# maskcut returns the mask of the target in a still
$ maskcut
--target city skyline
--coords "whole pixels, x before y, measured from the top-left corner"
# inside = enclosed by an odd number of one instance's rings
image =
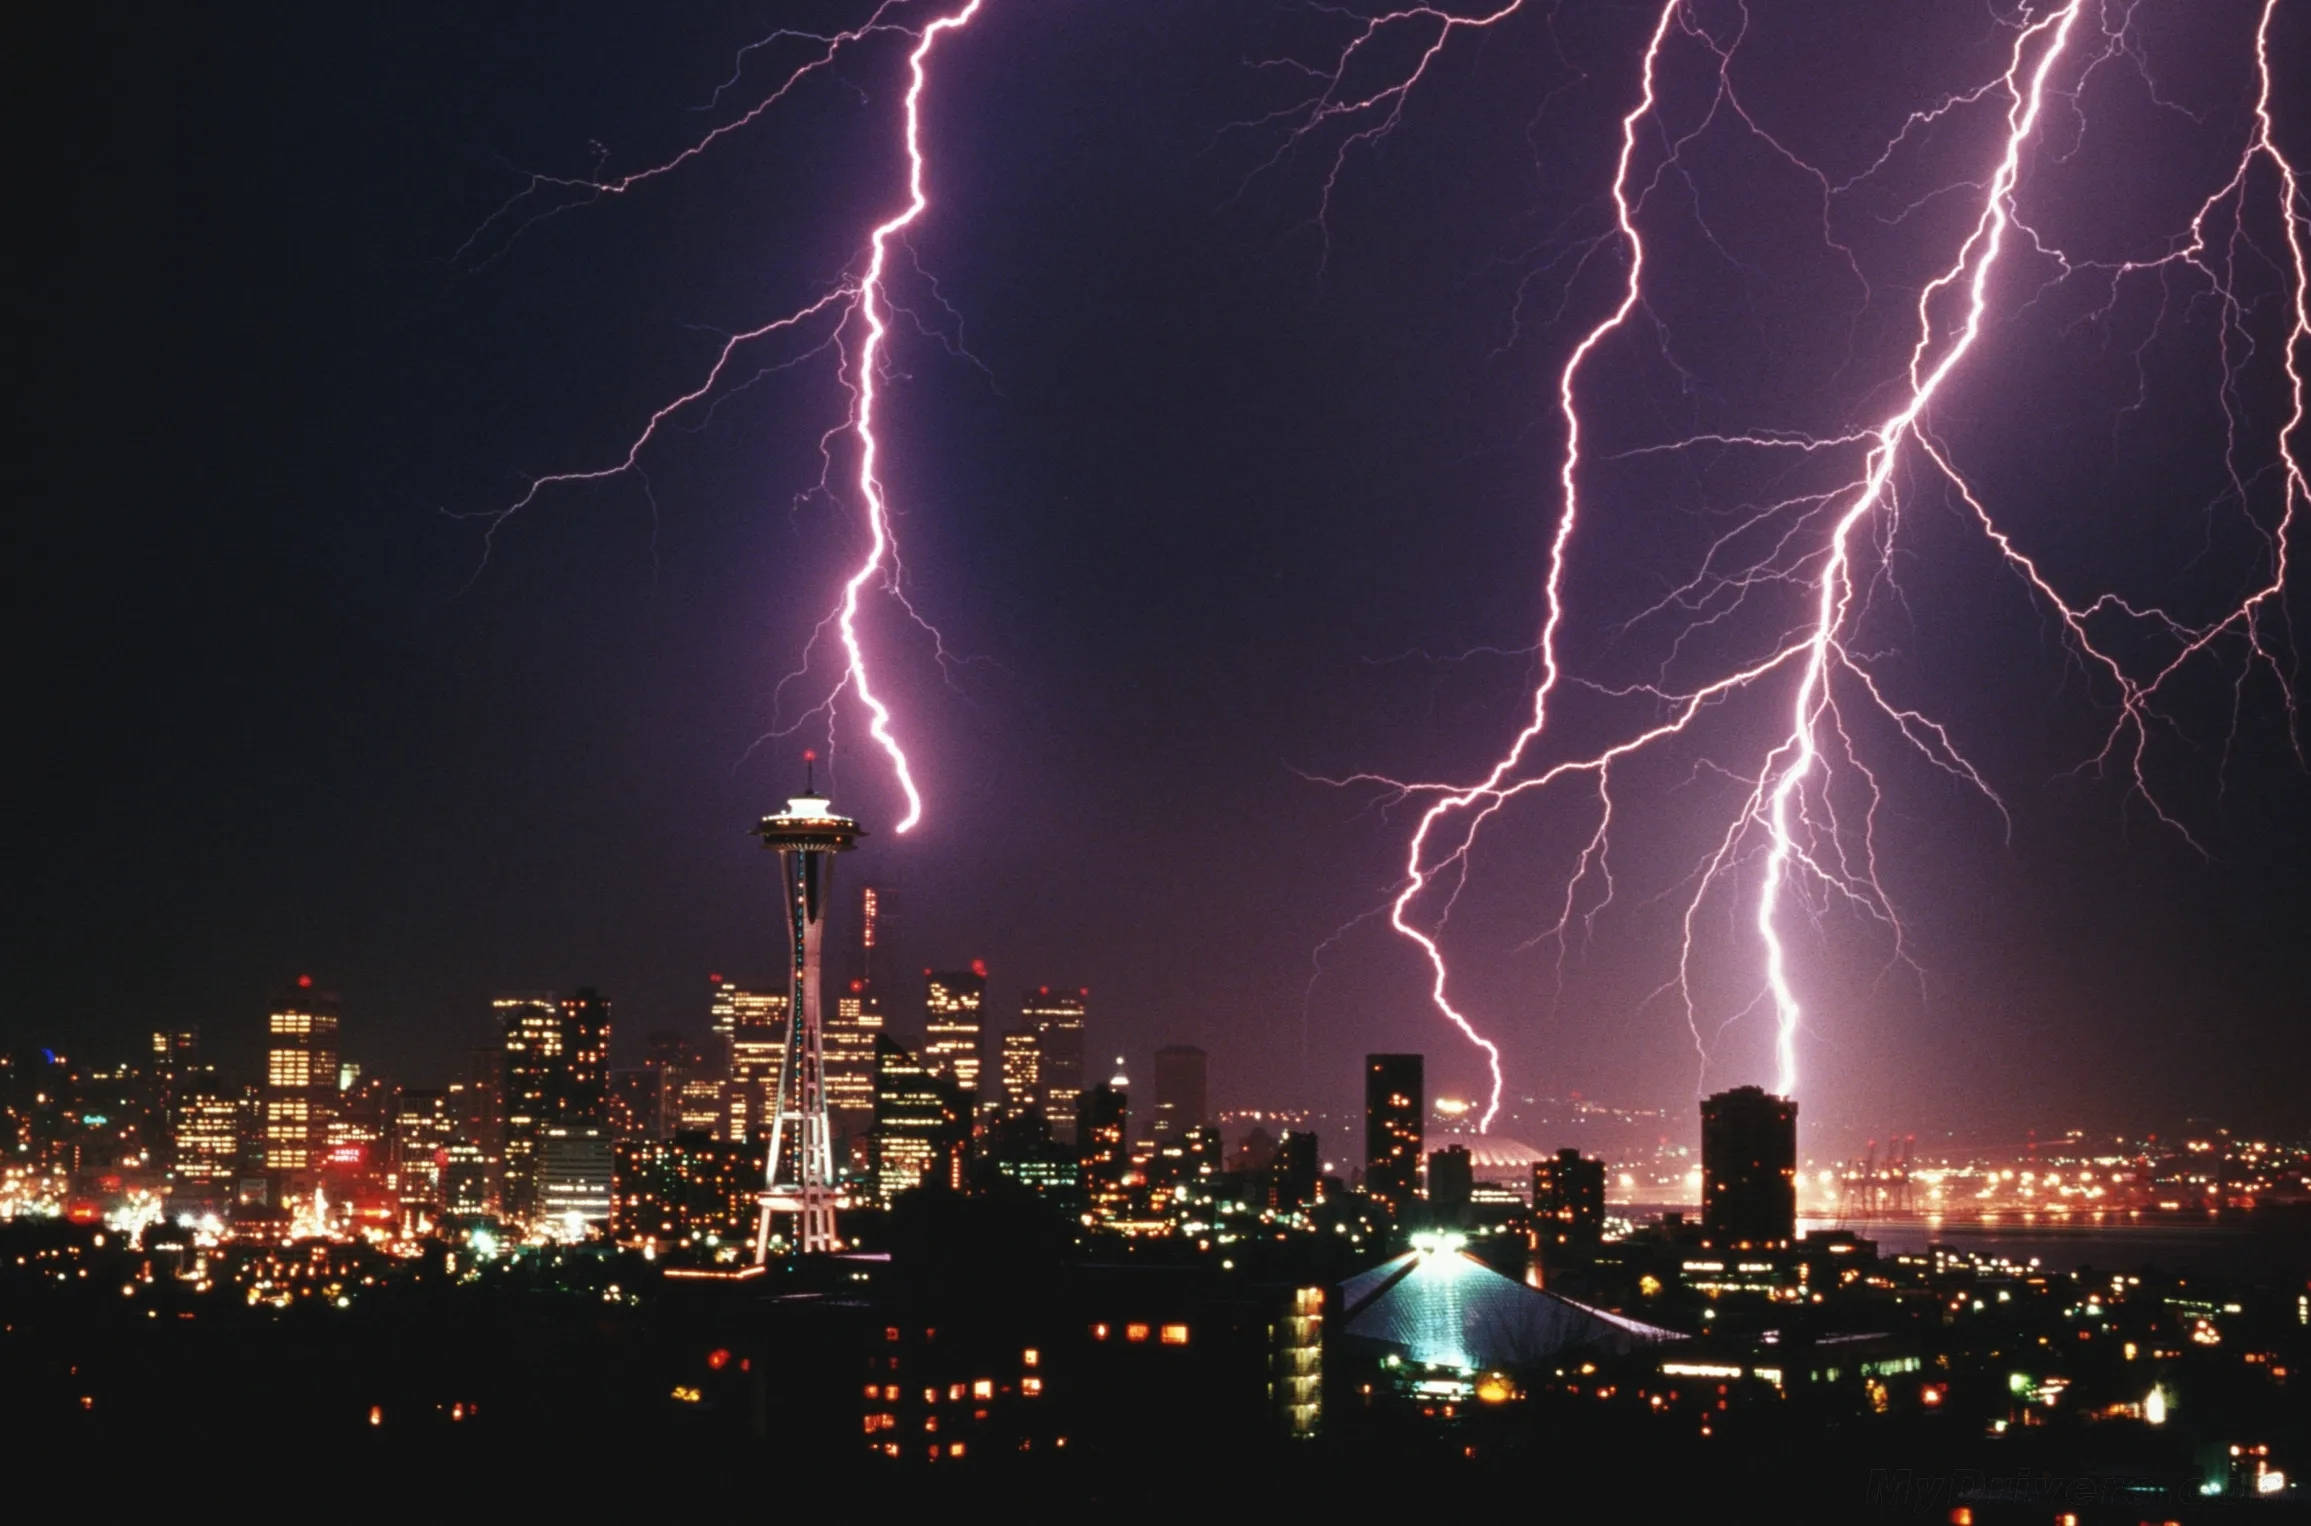
[[[86,252],[39,268],[73,341],[41,352],[51,428],[34,476],[74,492],[28,513],[27,654],[69,632],[81,660],[31,674],[26,701],[45,807],[29,825],[2,1040],[128,1053],[149,1029],[200,1025],[231,1045],[283,979],[305,969],[344,991],[366,1042],[446,1077],[493,994],[591,981],[619,1001],[626,1032],[686,1024],[700,973],[775,967],[761,883],[734,829],[782,798],[799,748],[773,690],[808,637],[840,520],[809,494],[816,441],[809,388],[773,373],[653,467],[652,488],[581,494],[510,524],[485,559],[466,509],[540,463],[586,458],[697,362],[691,343],[846,260],[856,189],[783,153],[813,131],[888,155],[886,72],[877,110],[817,86],[683,189],[551,219],[468,269],[443,264],[514,188],[502,164],[565,164],[590,137],[638,158],[682,132],[666,103],[705,97],[743,37],[678,39],[605,13],[533,41],[555,85],[518,101],[495,91],[490,33],[426,12],[83,43],[129,84],[62,123],[104,174],[44,181]],[[992,7],[956,38],[931,106],[952,199],[922,221],[915,252],[967,326],[969,359],[915,333],[887,398],[913,587],[952,644],[952,671],[893,642],[888,679],[918,726],[938,815],[865,851],[860,873],[902,887],[897,971],[989,958],[996,996],[1053,977],[1098,992],[1106,1053],[1189,1043],[1281,1093],[1256,1104],[1346,1107],[1339,1055],[1419,1049],[1438,1087],[1473,1090],[1482,1058],[1441,1043],[1415,960],[1367,915],[1387,900],[1404,824],[1307,776],[1480,767],[1523,691],[1557,446],[1545,406],[1565,355],[1611,290],[1558,278],[1530,234],[1595,207],[1644,34],[1635,17],[1519,22],[1439,60],[1453,85],[1341,178],[1322,236],[1307,221],[1319,175],[1230,127],[1274,104],[1246,59],[1319,50],[1330,38],[1288,10],[1219,9],[1159,38]],[[1944,778],[1905,778],[1881,821],[1915,971],[1844,911],[1810,951],[1805,1126],[2005,1128],[2219,1111],[2286,1124],[2305,1038],[2311,806],[2282,724],[2266,706],[2195,696],[2176,715],[2198,758],[2163,764],[2205,857],[2078,767],[2109,715],[2070,681],[2025,603],[1952,572],[1951,545],[1907,577],[1911,650],[1953,653],[1915,676],[2013,807],[2013,831]],[[1768,1075],[1746,989],[1706,993],[1707,1072],[1663,980],[1676,930],[1657,895],[1692,867],[1669,838],[1629,844],[1630,893],[1559,959],[1532,893],[1581,848],[1546,820],[1491,859],[1456,913],[1469,1003],[1508,1046],[1513,1091],[1659,1104]],[[2047,549],[2131,579],[2189,558],[2143,515],[2207,496],[2196,457],[2118,461],[2108,444],[2130,405],[2088,322],[2074,342],[2028,330],[2050,449],[2000,437],[1988,453],[2061,512],[2030,528]],[[1914,19],[1900,59],[1838,31],[1817,45],[1862,58],[1882,106],[1788,98],[1809,40],[1801,18],[1760,17],[1744,78],[1804,150],[1827,162],[1983,65],[2007,35],[1978,19]],[[1725,314],[1676,356],[1702,389],[1632,371],[1609,384],[1626,449],[1735,389],[1812,399],[1863,308],[1794,319],[1787,374],[1739,370],[1768,304],[1721,270],[1692,302]],[[2171,86],[2206,122],[2165,164],[2135,166],[2143,205],[2182,197],[2238,123],[2249,6],[2209,19],[2230,52],[2175,65]],[[1641,505],[1671,489],[1640,477],[1598,529],[1606,606],[1658,592]],[[863,822],[896,825],[903,803],[846,731],[832,784]],[[370,119],[408,124],[390,143],[337,118],[297,59],[348,56]],[[1633,821],[1670,827],[1706,773],[1699,760],[1627,787]],[[2187,355],[2146,361],[2161,420],[2199,429]],[[131,801],[198,801],[168,850],[130,840]],[[1135,171],[1127,196],[1052,123],[1081,119]],[[185,171],[230,213],[197,220],[169,177],[190,138],[222,146]],[[1546,97],[1546,175],[1494,129]],[[561,353],[592,354],[632,395],[578,397]],[[1783,223],[1728,205],[1708,229],[1738,251]],[[2116,121],[2146,109],[2112,70],[2097,82]],[[2000,394],[1961,381],[1953,408],[1984,418]],[[121,379],[99,359],[144,345],[154,365]],[[689,207],[697,237],[666,238],[660,206]],[[309,258],[259,278],[291,228]],[[2301,133],[2292,73],[2279,126]],[[1022,202],[1013,164],[1050,187]]]

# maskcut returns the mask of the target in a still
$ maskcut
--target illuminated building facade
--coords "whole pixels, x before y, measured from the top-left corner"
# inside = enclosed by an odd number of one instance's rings
[[[825,1090],[839,1168],[863,1162],[866,1138],[874,1123],[875,1040],[886,1026],[878,975],[889,920],[890,894],[886,887],[868,886],[862,888],[860,934],[854,974],[837,995],[834,1014],[825,1027]]]
[[[1535,1244],[1541,1246],[1595,1245],[1601,1240],[1605,1214],[1605,1163],[1602,1159],[1584,1157],[1577,1149],[1567,1148],[1535,1162],[1532,1168],[1532,1201]]]
[[[389,1161],[392,1189],[403,1208],[445,1204],[445,1178],[449,1148],[456,1140],[456,1121],[448,1094],[438,1090],[413,1089],[400,1092],[394,1107]]]
[[[1160,1145],[1208,1122],[1208,1059],[1204,1050],[1190,1045],[1173,1045],[1157,1049],[1154,1058],[1154,1106],[1150,1137]]]
[[[728,1055],[728,1084],[725,1091],[725,1119],[717,1131],[724,1139],[739,1142],[767,1139],[777,1103],[789,1037],[790,995],[782,993],[751,992],[724,981],[716,993],[713,1021],[724,1054]]]
[[[605,1130],[591,1125],[550,1125],[539,1140],[538,1181],[538,1218],[557,1238],[582,1239],[598,1228],[606,1228],[611,1218],[614,1180],[613,1145]]]
[[[987,971],[982,961],[975,961],[967,971],[926,971],[924,1062],[934,1075],[949,1080],[976,1101],[980,1090],[982,1021]]]
[[[853,848],[862,834],[856,821],[838,814],[806,782],[805,795],[789,798],[785,810],[762,818],[755,831],[765,847],[778,853],[789,948],[789,1022],[771,1116],[764,1191],[756,1235],[755,1264],[767,1263],[776,1215],[791,1216],[791,1245],[806,1255],[840,1250],[834,1219],[839,1189],[825,1086],[825,1009],[822,978],[826,913],[832,908],[834,856]]]
[[[717,1250],[743,1248],[753,1227],[765,1155],[761,1146],[720,1141],[703,1131],[678,1134],[669,1140],[628,1141],[616,1146],[612,1217],[614,1237],[622,1244],[667,1250],[693,1250],[708,1258]]]
[[[1702,1214],[1704,1239],[1713,1246],[1768,1248],[1788,1245],[1795,1236],[1796,1102],[1751,1085],[1715,1094],[1702,1101]]]
[[[237,1170],[241,1144],[239,1132],[240,1109],[235,1100],[212,1089],[181,1092],[175,1100],[173,1179],[178,1193],[203,1199],[228,1195]]]
[[[268,1013],[267,1071],[263,1095],[264,1167],[274,1173],[300,1173],[318,1170],[326,1151],[329,1122],[335,1111],[339,1063],[339,1013],[335,997],[315,989],[311,976],[300,975],[294,990]]]
[[[505,1214],[526,1221],[536,1210],[538,1142],[551,1122],[557,1088],[553,1073],[563,1057],[564,1037],[560,1005],[552,995],[507,995],[492,1000],[502,1051],[503,1183],[500,1195]]]
[[[965,1102],[956,1086],[932,1074],[925,1064],[886,1036],[877,1036],[876,1121],[871,1136],[871,1159],[878,1197],[887,1205],[899,1194],[925,1184],[960,1187],[963,1148],[968,1139],[969,1117]]]
[[[1002,1085],[1002,1109],[1005,1118],[1016,1118],[1043,1107],[1041,1035],[1030,1026],[1007,1031],[1002,1037],[1000,1055],[1000,1077]]]
[[[1293,1289],[1287,1311],[1271,1326],[1270,1405],[1286,1436],[1296,1440],[1313,1439],[1321,1429],[1323,1376],[1322,1356],[1324,1287],[1311,1286]]]
[[[1076,1144],[1076,1118],[1085,1078],[1085,1030],[1088,988],[1061,991],[1045,985],[1022,998],[1022,1024],[1036,1030],[1039,1042],[1039,1083],[1042,1104],[1056,1138],[1068,1144]]]
[[[1096,1212],[1111,1217],[1127,1204],[1131,1169],[1128,1139],[1128,1091],[1123,1076],[1113,1080],[1095,1086],[1081,1097],[1078,1110],[1077,1148],[1083,1187]]]
[[[1423,1056],[1416,1054],[1368,1054],[1365,1081],[1365,1163],[1367,1192],[1401,1215],[1418,1197],[1425,1108]]]

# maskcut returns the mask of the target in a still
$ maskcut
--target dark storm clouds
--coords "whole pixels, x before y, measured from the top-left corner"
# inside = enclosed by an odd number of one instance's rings
[[[411,6],[360,16],[292,9],[93,23],[17,83],[41,216],[17,259],[25,481],[16,501],[17,889],[3,1039],[128,1050],[150,1024],[191,1021],[245,1051],[273,986],[310,967],[346,992],[350,1053],[416,1079],[445,1066],[496,988],[598,982],[616,997],[622,1035],[701,1020],[706,971],[775,969],[767,873],[743,828],[788,786],[803,736],[750,751],[857,535],[849,506],[805,499],[834,402],[823,360],[768,376],[657,446],[640,481],[550,493],[504,528],[485,567],[474,512],[509,502],[530,473],[605,465],[648,411],[698,378],[726,332],[798,304],[853,258],[859,229],[894,203],[895,54],[875,50],[651,190],[541,223],[479,265],[452,255],[528,169],[631,168],[677,147],[739,46],[769,27],[856,16],[706,8],[673,22],[555,8]],[[871,629],[931,810],[908,840],[879,831],[844,873],[902,881],[902,966],[987,957],[1000,1005],[1041,981],[1091,984],[1102,1049],[1204,1043],[1221,1102],[1343,1103],[1365,1048],[1426,1048],[1440,1091],[1475,1085],[1472,1057],[1423,1013],[1418,965],[1373,922],[1335,944],[1311,993],[1311,950],[1386,893],[1406,825],[1294,771],[1477,772],[1525,710],[1526,661],[1402,657],[1532,641],[1556,450],[1554,370],[1619,278],[1599,204],[1648,11],[1584,6],[1455,43],[1392,141],[1349,157],[1323,243],[1311,223],[1328,144],[1251,177],[1274,133],[1224,130],[1288,100],[1291,80],[1246,63],[1338,35],[1317,13],[1267,5],[993,1],[939,56],[930,107],[936,205],[913,242],[986,371],[904,327],[885,415],[911,593],[963,660],[943,682],[923,638],[885,606]],[[2249,686],[2235,745],[2224,677],[2205,674],[2155,766],[2213,857],[2203,860],[2106,780],[2071,776],[2109,716],[2015,587],[1922,480],[1904,506],[1903,600],[1876,627],[1892,682],[1942,716],[2014,808],[2015,828],[1932,770],[1892,763],[1882,845],[1922,978],[1887,966],[1883,931],[1835,910],[1800,945],[1815,1025],[1805,1041],[1808,1115],[1866,1130],[2046,1126],[2190,1112],[2301,1122],[2307,797],[2266,680]],[[1820,239],[1816,193],[1737,130],[1701,139],[1649,209],[1662,349],[1634,330],[1591,373],[1600,453],[1735,424],[1837,428],[1880,406],[1915,286],[1945,259],[1964,198],[1905,206],[1985,162],[1982,116],[1937,135],[1840,209],[1872,300]],[[2237,515],[2212,514],[2209,329],[2179,292],[2145,414],[2123,415],[2155,298],[2081,324],[2093,300],[2058,292],[1999,328],[1939,421],[2051,564],[2101,584],[2201,601],[2240,582]],[[1627,774],[1617,900],[1585,949],[1515,949],[1554,914],[1592,807],[1578,789],[1517,807],[1488,840],[1453,928],[1464,1002],[1508,1042],[1515,1082],[1683,1107],[1696,1065],[1668,977],[1677,892],[1726,796],[1689,748]],[[2067,237],[2130,255],[2129,226],[2171,227],[2239,138],[2249,10],[2141,9],[2164,112],[2123,64],[2097,74],[2072,163],[2024,192]],[[1859,172],[1908,111],[1993,71],[2002,39],[1975,9],[1761,5],[1736,78],[1753,113],[1835,176]],[[1690,572],[1704,494],[1757,486],[1695,461],[1599,464],[1574,569],[1570,661],[1623,682],[1661,654],[1604,632]],[[844,729],[837,797],[875,828],[897,813],[886,774]],[[1746,764],[1771,717],[1729,709],[1705,751]],[[1678,123],[1697,122],[1707,78],[1690,47],[1664,73]],[[1712,1080],[1760,1079],[1756,1016],[1734,1026]],[[1703,983],[1706,1032],[1748,1000],[1728,963]],[[911,273],[895,293],[933,327],[953,329]]]

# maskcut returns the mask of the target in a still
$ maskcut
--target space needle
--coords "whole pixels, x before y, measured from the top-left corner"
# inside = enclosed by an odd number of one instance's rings
[[[788,800],[785,810],[762,818],[754,833],[779,855],[792,959],[788,1031],[773,1114],[754,1258],[757,1266],[768,1262],[774,1215],[794,1215],[793,1246],[805,1255],[839,1250],[835,1214],[842,1201],[836,1178],[826,1097],[821,987],[823,928],[832,896],[833,854],[850,850],[864,834],[854,820],[836,813],[812,783],[815,753],[806,753],[806,791]]]

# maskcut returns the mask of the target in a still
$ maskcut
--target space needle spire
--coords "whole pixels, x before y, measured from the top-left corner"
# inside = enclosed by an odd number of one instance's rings
[[[842,1202],[835,1171],[826,1098],[821,976],[824,920],[832,899],[833,854],[850,850],[864,834],[854,820],[836,813],[815,787],[815,753],[805,753],[805,792],[788,800],[785,810],[762,818],[755,831],[765,846],[778,852],[791,958],[788,1034],[772,1120],[754,1257],[757,1266],[768,1260],[775,1216],[793,1216],[792,1246],[807,1255],[840,1249],[834,1214]]]

